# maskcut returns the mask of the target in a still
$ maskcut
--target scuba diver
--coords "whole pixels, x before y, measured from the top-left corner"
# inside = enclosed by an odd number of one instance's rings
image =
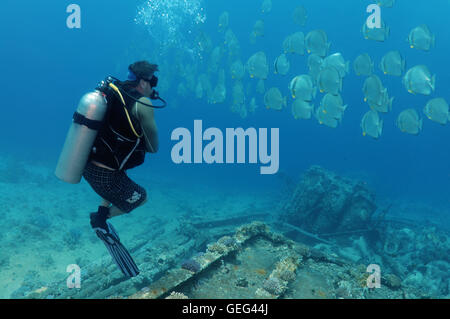
[[[125,276],[132,277],[139,275],[139,269],[122,243],[114,227],[106,220],[120,215],[129,213],[147,201],[147,194],[145,189],[131,180],[126,171],[144,163],[146,153],[156,153],[158,149],[158,132],[154,115],[154,108],[163,108],[166,104],[155,89],[159,80],[155,75],[159,67],[146,61],[139,61],[129,66],[128,80],[122,82],[115,78],[109,77],[100,83],[94,92],[86,94],[81,100],[76,112],[55,172],[56,176],[62,180],[71,183],[79,183],[82,176],[103,200],[97,211],[90,214],[90,223],[97,236],[102,240],[117,265]],[[163,102],[162,106],[153,105],[151,100],[159,100]]]

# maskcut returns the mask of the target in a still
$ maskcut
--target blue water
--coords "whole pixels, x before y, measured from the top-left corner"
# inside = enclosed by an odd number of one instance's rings
[[[1,145],[4,153],[33,154],[33,158],[55,163],[73,111],[80,96],[109,74],[125,77],[126,69],[116,72],[115,68],[133,41],[139,41],[150,50],[157,50],[144,27],[133,22],[142,1],[113,2],[99,1],[77,1],[82,10],[82,29],[76,30],[68,29],[65,24],[67,3],[47,1],[31,5],[13,1],[5,1],[0,16],[2,71],[1,99],[4,105],[0,128],[2,134]],[[174,143],[170,141],[171,130],[179,126],[192,128],[194,118],[203,119],[205,127],[280,127],[280,170],[296,175],[312,164],[319,164],[331,169],[344,172],[361,172],[371,177],[379,192],[395,195],[432,198],[446,200],[444,196],[450,181],[450,153],[445,142],[450,136],[449,128],[425,120],[423,133],[418,136],[406,136],[395,127],[395,118],[403,109],[412,107],[421,112],[424,105],[431,97],[413,96],[405,91],[399,78],[382,77],[383,82],[395,100],[392,112],[383,117],[385,121],[384,133],[379,141],[361,136],[359,124],[362,116],[368,109],[362,100],[361,89],[364,79],[351,73],[344,81],[343,98],[349,107],[341,126],[334,130],[319,126],[315,121],[295,121],[290,113],[290,107],[279,113],[260,108],[257,113],[244,120],[229,112],[226,104],[211,107],[193,97],[186,100],[177,98],[175,90],[169,92],[167,99],[179,105],[178,109],[169,109],[157,112],[161,143],[161,152],[151,160],[151,165],[175,174],[202,174],[212,169],[204,165],[177,167],[170,160],[170,150]],[[330,52],[341,52],[347,60],[353,61],[360,53],[367,52],[372,56],[377,66],[383,54],[396,48],[405,56],[408,66],[425,63],[437,77],[436,92],[432,95],[450,99],[446,87],[450,81],[448,69],[449,33],[443,13],[450,7],[445,0],[431,6],[422,1],[398,1],[394,8],[382,8],[382,16],[391,28],[391,35],[385,43],[364,40],[360,32],[361,27],[367,16],[365,8],[371,1],[301,1],[308,11],[308,20],[305,27],[299,28],[291,21],[292,1],[274,1],[272,12],[263,16],[265,23],[265,36],[254,45],[249,44],[248,35],[255,21],[261,17],[259,1],[248,2],[244,7],[239,1],[219,1],[203,4],[206,20],[198,29],[206,30],[217,46],[224,36],[216,31],[218,16],[225,10],[230,11],[230,26],[240,41],[243,62],[256,51],[263,50],[271,61],[280,54],[282,41],[289,34],[300,29],[305,32],[320,28],[326,31],[332,44]],[[409,49],[406,37],[412,28],[425,22],[436,36],[436,47],[429,52]],[[244,176],[252,183],[259,184],[271,178],[258,175],[259,170],[253,165],[226,167],[222,165],[213,169],[217,175],[233,181]],[[305,57],[295,56],[292,60],[291,75],[306,73]],[[288,78],[270,76],[265,87],[277,86],[287,95]],[[189,39],[180,29],[179,38]],[[134,61],[124,61],[123,67]],[[132,52],[137,57],[143,52]]]
[[[160,150],[135,171],[133,176],[151,176],[154,170],[183,185],[196,184],[213,185],[228,188],[279,190],[276,176],[259,175],[259,165],[174,165],[169,154],[175,142],[170,140],[171,132],[179,126],[193,130],[193,119],[202,119],[204,127],[233,128],[237,127],[280,128],[280,171],[296,178],[311,165],[319,165],[342,174],[364,179],[376,192],[378,197],[428,202],[440,206],[450,206],[448,191],[450,184],[450,124],[442,126],[424,118],[424,128],[420,135],[414,136],[401,133],[394,123],[403,109],[414,108],[424,117],[422,110],[428,100],[434,97],[443,97],[450,103],[449,27],[446,13],[450,11],[450,1],[398,0],[394,8],[382,8],[382,16],[392,31],[386,42],[367,41],[362,37],[361,28],[368,15],[365,9],[372,1],[300,0],[309,13],[305,27],[296,26],[290,16],[298,1],[274,0],[272,12],[264,15],[260,13],[261,1],[187,1],[187,7],[206,17],[205,23],[193,24],[191,15],[175,12],[182,20],[178,28],[169,35],[179,43],[177,50],[166,48],[157,39],[167,37],[169,32],[164,24],[151,29],[135,21],[139,7],[146,4],[141,0],[113,1],[76,0],[82,11],[82,26],[80,30],[66,28],[66,8],[71,2],[45,0],[40,2],[3,0],[0,15],[0,98],[1,102],[0,135],[1,156],[11,155],[30,163],[35,162],[46,165],[51,169],[55,166],[73,113],[81,96],[94,88],[97,83],[109,74],[124,78],[129,64],[148,56],[156,56],[159,64],[170,63],[176,51],[186,54],[193,48],[192,41],[201,30],[210,36],[215,47],[223,42],[223,34],[217,32],[218,17],[224,11],[230,12],[230,27],[240,40],[242,62],[261,49],[267,54],[270,65],[282,51],[282,43],[286,36],[296,31],[325,30],[332,44],[330,53],[341,52],[351,63],[361,53],[369,53],[375,62],[375,71],[394,98],[393,111],[382,115],[385,124],[381,138],[377,140],[361,135],[360,120],[369,107],[363,101],[362,86],[365,78],[355,76],[352,67],[344,82],[342,96],[348,107],[341,125],[334,129],[319,125],[316,120],[295,120],[291,114],[288,84],[292,76],[307,73],[306,56],[291,56],[291,71],[287,77],[275,76],[272,69],[265,88],[278,87],[288,98],[288,106],[281,112],[264,109],[261,95],[257,95],[258,110],[244,119],[230,112],[232,82],[229,78],[227,103],[212,105],[197,99],[192,92],[187,98],[178,97],[176,89],[181,78],[172,76],[171,89],[163,96],[170,102],[167,109],[155,111],[160,137]],[[408,67],[425,63],[436,77],[436,91],[430,96],[411,95],[404,89],[400,78],[384,76],[378,68],[381,57],[390,50],[399,50],[405,58]],[[410,49],[406,39],[410,30],[425,22],[436,36],[436,47],[429,52]],[[249,41],[249,35],[256,20],[263,18],[265,25],[265,36],[252,45]],[[226,58],[221,63],[228,77]],[[162,69],[158,75],[177,72]],[[153,1],[162,5],[170,1]],[[250,80],[246,74],[244,85]]]

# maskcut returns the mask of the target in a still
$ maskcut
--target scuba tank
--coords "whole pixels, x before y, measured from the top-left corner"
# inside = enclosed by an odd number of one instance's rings
[[[77,109],[73,116],[73,121],[68,132],[63,149],[60,155],[58,163],[54,174],[61,180],[72,184],[76,184],[80,182],[83,172],[91,152],[91,150],[106,113],[107,109],[107,103],[105,97],[101,91],[98,90],[85,94],[80,101]]]
[[[59,179],[68,183],[75,184],[79,183],[92,150],[96,138],[101,127],[108,108],[106,97],[110,94],[117,94],[125,107],[125,102],[122,96],[120,88],[122,88],[120,81],[116,78],[109,76],[97,86],[96,91],[85,94],[80,101],[77,110],[74,114],[72,123],[66,138],[65,143],[56,168],[55,174]],[[161,98],[155,89],[150,99],[162,101],[162,105],[157,105],[147,104],[140,101],[131,96],[124,90],[123,93],[136,102],[148,107],[157,108],[164,108],[167,104],[165,100]]]

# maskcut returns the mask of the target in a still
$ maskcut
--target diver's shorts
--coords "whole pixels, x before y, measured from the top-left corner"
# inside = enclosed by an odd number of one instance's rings
[[[112,171],[95,165],[89,162],[85,168],[83,176],[97,194],[114,205],[122,211],[126,213],[130,212],[142,204],[146,200],[147,196],[145,189],[134,182],[128,177],[125,171],[120,170]]]

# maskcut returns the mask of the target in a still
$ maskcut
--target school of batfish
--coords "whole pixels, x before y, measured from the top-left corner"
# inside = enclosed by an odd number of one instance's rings
[[[407,67],[405,56],[398,50],[387,51],[378,62],[366,52],[361,53],[350,63],[341,52],[330,52],[331,43],[325,30],[317,29],[306,32],[299,31],[289,34],[280,42],[280,52],[271,63],[265,51],[258,51],[246,56],[241,55],[241,44],[230,26],[231,18],[229,12],[224,12],[220,15],[217,31],[223,35],[223,43],[214,47],[212,38],[202,31],[196,39],[196,45],[202,56],[202,61],[207,64],[204,72],[197,71],[202,68],[194,63],[178,67],[184,80],[178,83],[177,93],[183,97],[189,92],[193,92],[196,98],[205,99],[209,104],[225,103],[228,94],[231,98],[231,111],[238,114],[243,118],[256,111],[259,103],[264,103],[265,108],[277,111],[283,110],[290,104],[292,116],[296,119],[308,120],[314,118],[322,125],[335,128],[341,124],[345,113],[349,108],[342,98],[345,78],[352,72],[359,77],[364,77],[362,84],[362,99],[369,108],[362,118],[360,125],[363,135],[377,139],[382,135],[384,118],[397,102],[383,83],[383,77],[399,78],[406,92],[415,95],[432,95],[435,91],[436,75],[424,64]],[[444,125],[450,120],[449,106],[443,97],[434,97],[420,110],[409,107],[395,109],[400,113],[394,122],[401,132],[418,136],[423,127],[422,114],[429,120]],[[423,24],[413,28],[405,38],[408,43],[407,50],[431,51],[435,45],[435,36],[427,25]],[[272,0],[263,0],[260,9],[260,18],[252,25],[248,40],[251,46],[264,40],[267,17],[272,11],[274,5]],[[370,29],[365,22],[361,30],[362,38],[369,41],[384,42],[390,37],[390,29],[385,21],[381,21],[381,27]],[[304,6],[299,5],[292,12],[292,22],[302,28],[307,25],[308,13]],[[291,67],[291,63],[295,57],[308,55],[304,74],[297,74]],[[286,80],[286,87],[267,87],[267,80],[271,77],[279,77]],[[395,5],[395,0],[381,0],[377,2],[381,7],[390,8]],[[231,87],[227,87],[226,77],[231,78]],[[223,58],[227,59],[227,68],[222,67]]]

